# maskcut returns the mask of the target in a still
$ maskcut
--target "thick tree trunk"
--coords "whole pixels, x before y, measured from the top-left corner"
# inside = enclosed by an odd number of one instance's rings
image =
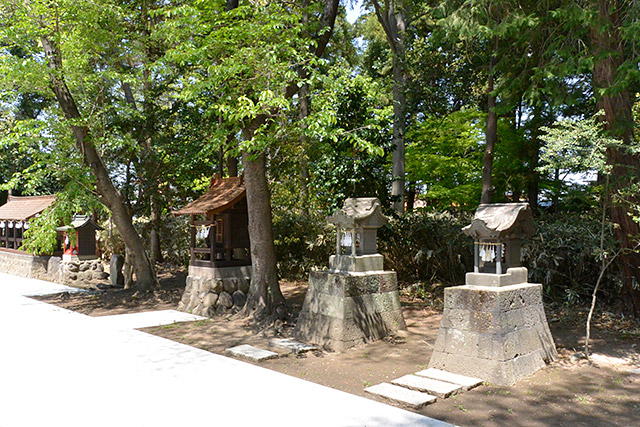
[[[101,158],[95,147],[88,137],[88,129],[84,126],[72,125],[77,147],[82,154],[85,162],[91,170],[96,180],[96,186],[102,202],[110,209],[114,223],[131,255],[131,261],[137,279],[136,288],[140,290],[152,289],[158,285],[154,270],[147,256],[142,240],[133,226],[130,214],[119,193],[112,182]],[[82,119],[78,107],[62,77],[62,62],[56,46],[46,37],[42,37],[41,41],[51,69],[50,76],[51,87],[66,118],[72,120]]]
[[[602,93],[601,89],[610,89],[616,85],[618,68],[624,63],[624,54],[619,32],[620,18],[618,14],[619,6],[617,0],[598,0],[600,22],[592,31],[592,39],[596,61],[594,65],[593,80],[597,96]],[[624,278],[621,296],[625,312],[640,319],[640,254],[635,250],[640,234],[640,229],[632,217],[633,213],[629,209],[629,205],[637,205],[640,200],[637,195],[623,203],[613,202],[610,209],[611,219],[617,225],[614,229],[616,239],[623,250],[621,257]],[[597,98],[597,105],[604,113],[605,128],[613,136],[618,138],[629,147],[633,142],[633,119],[631,97],[627,87],[612,91],[607,91]],[[627,153],[623,148],[612,147],[607,150],[608,162],[612,167],[611,176],[613,201],[616,195],[627,190],[633,182],[637,182],[640,160],[637,155]]]
[[[251,256],[253,268],[253,276],[246,304],[242,311],[243,314],[258,319],[275,316],[284,317],[287,311],[285,301],[278,283],[275,247],[273,239],[271,200],[266,174],[265,153],[254,153],[242,152],[242,158],[247,197],[249,224],[249,232],[251,244]],[[322,56],[333,30],[338,9],[339,0],[325,0],[321,21],[322,31],[316,39],[315,56]],[[251,139],[256,129],[270,120],[269,115],[259,115],[242,131],[245,139]],[[296,94],[299,88],[297,82],[290,82],[285,91],[285,97],[290,98]]]
[[[242,160],[244,167],[244,178],[246,183],[250,242],[253,273],[248,299],[242,313],[260,319],[276,314],[279,318],[285,317],[287,311],[284,297],[281,292],[278,282],[276,258],[272,227],[271,197],[266,175],[265,153],[254,155],[243,151]],[[252,138],[252,132],[248,132],[246,138]]]
[[[482,188],[481,203],[486,204],[491,203],[492,197],[494,190],[492,183],[492,169],[495,146],[497,139],[497,115],[495,112],[496,98],[493,94],[494,86],[494,81],[493,70],[491,70],[489,75],[488,84],[487,106],[488,110],[486,122],[486,129],[485,133],[486,141],[485,149],[483,158],[482,175]]]

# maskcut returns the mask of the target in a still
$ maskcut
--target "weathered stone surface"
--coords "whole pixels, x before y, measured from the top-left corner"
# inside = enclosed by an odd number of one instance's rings
[[[237,307],[238,308],[242,308],[245,304],[247,299],[245,295],[242,291],[238,290],[232,294],[233,306]]]
[[[124,286],[124,276],[122,272],[122,269],[124,265],[124,257],[118,254],[114,254],[111,259],[110,264],[110,278],[112,286]]]
[[[457,374],[432,368],[431,368],[417,372],[415,375],[443,381],[461,386],[464,391],[466,391],[481,385],[483,381],[481,379]]]
[[[199,314],[211,317],[226,314],[227,310],[235,306],[237,308],[244,305],[243,297],[246,298],[246,294],[242,289],[248,290],[249,286],[251,267],[244,266],[240,267],[208,268],[190,266],[184,294],[177,309],[188,312],[198,306]],[[236,294],[237,290],[241,292]]]
[[[226,349],[225,352],[228,355],[245,359],[250,360],[255,362],[259,362],[271,359],[278,358],[280,354],[248,345],[241,345],[235,347]]]
[[[383,383],[366,388],[364,391],[371,394],[385,398],[395,403],[415,409],[420,409],[428,404],[433,403],[438,399],[434,396],[387,383]]]
[[[233,299],[231,295],[224,291],[220,293],[218,301],[218,304],[221,305],[226,308],[229,309],[233,307]]]
[[[98,272],[97,270],[92,272],[92,279],[95,280],[104,280],[108,278],[109,277],[108,273],[99,271]]]
[[[370,274],[356,273],[337,273],[329,271],[315,271],[310,274],[309,285],[303,306],[293,333],[296,339],[334,350],[342,350],[361,343],[379,339],[401,329],[407,329],[402,315],[395,272],[375,272]],[[381,292],[381,289],[395,289],[391,291]]]
[[[223,280],[223,287],[224,291],[230,294],[230,295],[234,293],[237,288],[237,281],[234,279],[225,279],[227,280]]]
[[[79,271],[83,272],[91,269],[91,264],[86,262],[82,262],[80,263],[79,264]]]
[[[296,354],[317,350],[317,347],[286,338],[274,338],[269,341],[269,346],[276,348],[284,349]]]
[[[418,391],[425,392],[438,397],[445,398],[449,397],[451,395],[462,391],[462,386],[438,380],[415,375],[406,375],[394,380],[390,383]]]
[[[218,300],[218,294],[211,292],[206,294],[202,301],[202,303],[206,308],[207,309],[211,308],[215,308],[216,305]]]
[[[494,287],[461,286],[445,289],[445,309],[429,366],[450,372],[480,378],[499,385],[510,385],[534,372],[557,358],[557,354],[544,312],[541,295],[541,284],[525,284]]]

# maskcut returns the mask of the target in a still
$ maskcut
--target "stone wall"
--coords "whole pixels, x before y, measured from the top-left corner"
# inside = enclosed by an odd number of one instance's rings
[[[251,275],[251,266],[218,268],[207,268],[190,266],[184,293],[178,306],[178,310],[202,316],[211,317],[237,311],[244,306],[250,285]]]
[[[91,260],[78,260],[66,261],[59,257],[50,257],[47,268],[49,280],[66,285],[82,288],[93,288],[93,284],[97,282],[102,282],[108,278],[109,274],[105,272],[102,263],[99,259]]]
[[[24,277],[48,280],[47,265],[50,257],[46,256],[35,256],[24,253],[0,250],[0,272],[14,275]]]
[[[103,281],[108,278],[108,274],[104,272],[102,264],[100,260],[75,261],[63,261],[61,257],[45,256],[36,256],[24,253],[0,250],[0,272],[18,276],[50,281],[81,288],[93,288],[94,283]]]

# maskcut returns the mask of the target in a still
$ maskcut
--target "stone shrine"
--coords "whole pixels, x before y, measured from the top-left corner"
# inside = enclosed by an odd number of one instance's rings
[[[309,284],[302,309],[297,321],[293,334],[296,339],[324,347],[330,350],[343,350],[359,344],[380,339],[406,327],[401,308],[395,271],[383,271],[383,256],[377,253],[377,244],[376,239],[377,229],[387,223],[387,219],[382,215],[380,201],[376,198],[351,198],[344,201],[344,207],[328,218],[328,222],[337,225],[336,255],[330,257],[328,270],[312,271],[309,278]]]
[[[502,386],[508,386],[532,374],[557,358],[557,353],[547,322],[542,301],[542,284],[528,283],[527,269],[521,266],[521,240],[534,234],[533,217],[528,203],[480,204],[471,224],[463,229],[464,233],[474,239],[474,272],[466,274],[465,285],[446,288],[443,317],[429,367],[478,378]]]

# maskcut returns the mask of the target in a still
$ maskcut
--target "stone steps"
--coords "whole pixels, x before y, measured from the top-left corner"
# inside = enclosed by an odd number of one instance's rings
[[[419,372],[414,375],[406,375],[391,381],[391,384],[387,383],[382,383],[365,389],[364,391],[368,393],[385,399],[397,404],[415,409],[420,409],[428,404],[435,403],[438,398],[446,398],[454,394],[469,390],[480,385],[483,381],[479,379],[451,373],[436,369],[430,368]]]
[[[433,403],[438,399],[434,396],[430,395],[426,393],[420,392],[403,387],[387,383],[382,383],[366,388],[364,391],[371,394],[382,397],[394,403],[409,407],[415,409],[420,409],[428,404]]]

